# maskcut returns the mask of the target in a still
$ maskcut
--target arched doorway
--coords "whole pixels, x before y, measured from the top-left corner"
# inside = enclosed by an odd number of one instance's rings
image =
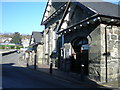
[[[74,73],[75,72],[80,73],[81,71],[82,70],[85,75],[88,75],[88,39],[85,37],[79,37],[75,39],[71,42],[73,50],[72,49],[72,53],[75,53],[73,54],[74,56],[74,61],[71,63],[74,64],[72,68],[74,69],[72,69]],[[84,65],[84,68],[81,68],[82,65]]]

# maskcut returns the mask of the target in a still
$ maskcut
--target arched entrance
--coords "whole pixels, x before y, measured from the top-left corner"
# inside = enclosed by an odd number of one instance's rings
[[[88,75],[88,39],[85,37],[79,37],[75,39],[71,42],[73,50],[72,51],[74,58],[74,60],[72,62],[73,66],[72,64],[73,68],[72,66],[72,71],[75,72],[80,73],[81,71],[82,70],[85,75]],[[83,66],[84,65],[83,69],[81,66]]]

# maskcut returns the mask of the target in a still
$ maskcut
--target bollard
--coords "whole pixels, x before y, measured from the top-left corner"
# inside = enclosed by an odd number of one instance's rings
[[[84,79],[84,64],[82,64],[81,67],[81,81],[85,80]]]
[[[28,67],[29,66],[28,62],[29,58],[26,58],[27,63],[26,66]]]
[[[35,71],[37,67],[37,62],[36,57],[37,57],[35,53],[34,63],[34,67]]]
[[[53,62],[51,60],[50,65],[50,74],[52,74],[52,70]]]

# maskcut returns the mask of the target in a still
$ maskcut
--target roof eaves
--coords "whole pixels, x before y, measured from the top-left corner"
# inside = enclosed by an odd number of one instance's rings
[[[43,15],[42,20],[40,25],[43,25],[42,22],[43,24],[43,21],[46,11],[48,4],[50,0],[48,0],[45,10]]]
[[[65,29],[59,32],[56,33],[59,34],[65,31],[70,29],[71,28],[81,24],[88,21],[97,17],[101,17],[106,18],[116,19],[120,20],[120,17],[109,16],[100,14],[96,14],[92,16],[81,21],[73,25],[72,25]],[[114,25],[119,26],[120,26],[120,25],[118,25],[114,24]]]
[[[74,26],[87,21],[98,16],[98,14],[96,14],[92,16],[81,21],[72,25],[65,29],[61,31],[57,32],[57,34],[58,34],[67,30],[68,29],[72,28],[70,27],[74,27]]]
[[[64,4],[61,5],[55,12],[53,12],[53,14],[49,16],[45,21],[42,21],[41,25],[43,25],[46,24],[48,21],[50,21],[51,19],[53,19],[53,16],[57,16],[58,14],[57,12],[59,11],[62,7],[65,7],[67,3],[66,1]],[[63,11],[65,8],[62,9]],[[57,14],[56,13],[57,13]]]

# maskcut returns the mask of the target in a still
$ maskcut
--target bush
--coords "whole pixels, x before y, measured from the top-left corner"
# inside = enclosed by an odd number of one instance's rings
[[[11,49],[15,49],[15,46],[10,46]]]
[[[5,45],[0,45],[0,49],[5,49]]]
[[[16,49],[19,49],[24,47],[22,46],[18,46],[17,44]]]
[[[15,45],[0,45],[0,49],[18,49],[23,48],[23,46]]]

